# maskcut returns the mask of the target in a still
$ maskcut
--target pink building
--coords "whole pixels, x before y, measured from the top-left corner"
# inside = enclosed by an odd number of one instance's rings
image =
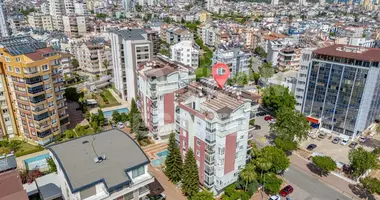
[[[171,61],[164,57],[159,56],[159,57],[145,63],[138,68],[138,89],[140,108],[144,120],[151,133],[162,138],[167,138],[170,132],[175,129],[174,106],[174,94],[173,92],[188,85],[191,80],[195,79],[194,68]]]
[[[216,91],[197,83],[193,83],[175,92],[175,100],[176,112],[175,116],[176,122],[177,140],[179,144],[182,156],[184,157],[189,148],[193,148],[199,169],[200,183],[215,193],[219,193],[224,188],[238,179],[240,170],[245,167],[247,155],[247,146],[251,105],[251,100],[244,99],[237,95],[223,93],[222,91]]]

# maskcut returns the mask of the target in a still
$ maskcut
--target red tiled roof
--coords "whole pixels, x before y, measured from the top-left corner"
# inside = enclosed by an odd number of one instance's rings
[[[365,61],[376,62],[380,62],[380,49],[374,48],[367,48],[355,46],[345,45],[340,44],[336,44],[334,45],[318,49],[312,52],[315,54],[318,54],[331,56],[338,57],[354,59]],[[358,48],[363,49],[363,51],[358,53],[354,52],[348,52],[344,50],[344,47],[354,48]]]
[[[0,174],[0,200],[28,200],[28,197],[26,192],[23,187],[19,174],[18,170],[14,170],[10,171],[4,172]]]
[[[39,49],[32,53],[26,54],[24,55],[26,56],[31,59],[31,60],[36,61],[44,59],[43,55],[46,54],[55,52],[56,51],[51,48],[52,47],[46,47],[48,48]]]

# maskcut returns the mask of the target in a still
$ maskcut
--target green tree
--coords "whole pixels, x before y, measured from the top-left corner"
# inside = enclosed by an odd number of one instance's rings
[[[266,58],[267,57],[267,53],[265,51],[262,47],[258,46],[259,47],[256,47],[254,51],[256,51],[254,52],[262,57]]]
[[[190,147],[186,154],[183,171],[182,179],[182,183],[181,188],[182,186],[182,192],[187,196],[191,198],[193,196],[198,192],[199,188],[199,178],[198,169],[194,155],[193,151]]]
[[[172,182],[175,183],[179,182],[181,180],[182,170],[182,159],[180,153],[180,151],[176,145],[175,133],[171,132],[169,137],[169,141],[168,148],[169,153],[165,161],[165,173]]]
[[[260,76],[263,78],[267,79],[273,76],[275,72],[274,68],[272,67],[272,63],[268,62],[270,63],[263,63],[262,66],[259,67]]]
[[[326,175],[328,175],[330,171],[332,171],[336,169],[337,167],[336,163],[331,157],[325,156],[314,156],[312,159],[313,163],[320,169],[321,174],[320,174],[321,176]]]
[[[256,86],[257,84],[258,86],[260,78],[260,74],[255,72],[251,72],[250,75],[250,79],[249,77],[250,81],[254,81]]]
[[[363,175],[368,169],[372,169],[376,167],[377,167],[377,161],[376,156],[374,153],[366,151],[366,150],[361,147],[360,147],[356,149],[351,149],[349,153],[349,160],[354,171],[354,175],[358,177],[359,176]]]
[[[297,142],[292,141],[285,139],[279,138],[281,137],[276,137],[274,141],[275,145],[280,149],[281,149],[286,152],[288,151],[292,151],[297,149]]]
[[[104,124],[106,120],[104,116],[104,114],[102,110],[100,109],[98,109],[98,126],[102,127]]]
[[[252,164],[248,164],[240,173],[240,178],[242,178],[245,182],[246,183],[244,189],[244,191],[247,191],[248,187],[248,183],[249,183],[253,181],[257,178],[257,175],[255,171],[255,166]]]
[[[66,130],[64,133],[66,139],[71,139],[76,137],[76,133],[72,130]]]
[[[273,146],[265,146],[261,151],[261,157],[267,159],[272,162],[272,166],[269,170],[275,173],[278,173],[285,170],[289,167],[290,163],[289,159],[286,155],[285,152],[278,148]]]
[[[258,148],[256,144],[257,143],[255,143],[251,140],[250,139],[249,143],[251,146],[250,154],[253,159],[257,158],[261,156],[261,152]]]
[[[300,113],[289,108],[283,107],[285,108],[282,108],[276,112],[276,123],[272,124],[271,125],[271,130],[275,132],[277,136],[283,139],[290,141],[294,141],[295,139],[299,140],[303,140],[307,138],[308,136],[308,131],[310,130],[310,126],[307,121],[305,117],[302,113]]]
[[[137,115],[140,115],[139,111],[137,107],[137,105],[134,99],[132,98],[130,110],[128,114],[129,115],[128,117],[130,121],[130,126],[132,127],[132,131],[133,131],[134,121],[134,117],[137,117],[135,116],[139,117]]]
[[[266,191],[271,194],[275,194],[279,193],[283,180],[277,177],[276,174],[269,172],[271,173],[267,173],[261,178],[259,178],[259,181],[263,186],[265,190]]]
[[[195,194],[191,199],[192,200],[215,200],[214,196],[212,192],[206,190],[202,190],[202,191]]]
[[[375,193],[380,194],[380,180],[376,178],[367,176],[367,177],[360,179],[360,182],[365,189],[370,193],[373,194]]]
[[[143,7],[141,6],[143,5],[140,5],[137,3],[136,2],[135,9],[137,12],[141,12]]]
[[[280,108],[284,107],[289,108],[293,110],[295,108],[296,102],[294,96],[290,93],[288,88],[281,85],[275,85],[264,89],[262,99],[264,107],[265,107],[274,111],[275,112],[277,112]]]
[[[21,141],[15,140],[13,140],[9,142],[8,146],[10,150],[15,152],[19,150],[21,147]]]
[[[115,111],[112,113],[112,120],[116,123],[117,122],[121,122],[121,116],[119,112]]]
[[[143,140],[147,138],[148,134],[148,130],[143,121],[140,113],[136,113],[131,121],[133,125],[131,128],[132,132],[135,134],[137,141],[141,142]]]
[[[123,122],[123,123],[129,120],[129,118],[127,114],[125,113],[121,113],[121,122]]]
[[[80,95],[77,91],[77,89],[72,87],[68,87],[70,88],[65,88],[64,97],[65,95],[66,99],[70,101],[74,101],[78,102]]]
[[[205,77],[209,77],[211,74],[211,70],[207,67],[198,67],[195,72],[196,78],[197,79],[199,80],[200,78]]]
[[[49,169],[49,172],[53,173],[51,172],[57,172],[57,169],[53,159],[50,157],[51,158],[47,158],[46,161],[48,165]]]

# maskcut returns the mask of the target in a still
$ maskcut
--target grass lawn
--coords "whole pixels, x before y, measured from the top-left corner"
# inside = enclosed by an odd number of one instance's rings
[[[98,103],[100,108],[112,107],[113,106],[121,105],[113,96],[110,92],[109,90],[105,89],[100,93],[96,94],[96,99]]]
[[[40,146],[31,145],[31,144],[22,141],[18,141],[20,142],[19,148],[18,148],[15,153],[16,157],[18,157],[29,154],[37,152],[44,150],[44,148]],[[8,147],[0,147],[0,155],[3,154],[7,154],[11,152],[11,149]]]

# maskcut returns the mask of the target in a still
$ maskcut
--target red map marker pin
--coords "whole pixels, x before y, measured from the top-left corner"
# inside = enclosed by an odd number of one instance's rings
[[[227,80],[230,74],[230,71],[227,65],[223,63],[217,63],[213,66],[212,70],[212,74],[219,87],[219,88],[223,88],[223,87]]]

